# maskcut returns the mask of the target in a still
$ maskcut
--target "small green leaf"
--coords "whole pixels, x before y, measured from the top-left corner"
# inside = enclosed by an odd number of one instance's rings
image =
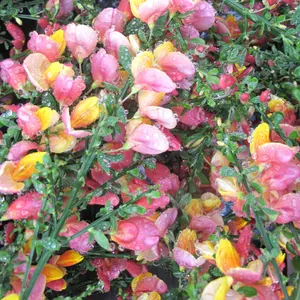
[[[224,177],[230,177],[237,176],[238,174],[234,169],[226,166],[223,166],[220,170],[220,175]]]
[[[92,234],[96,241],[99,245],[100,246],[106,250],[109,250],[109,241],[107,237],[106,237],[102,231],[93,229],[91,229],[88,231]]]
[[[292,264],[294,268],[297,273],[300,273],[300,256],[297,256],[292,259]]]
[[[126,71],[130,74],[131,74],[131,67],[132,57],[129,51],[126,47],[122,45],[119,49],[119,59],[120,63]]]
[[[116,86],[112,84],[104,82],[102,83],[105,89],[112,92],[116,93],[120,93],[120,89]]]
[[[203,39],[199,38],[194,38],[189,41],[190,42],[194,44],[201,45],[205,45],[205,41]]]
[[[262,187],[261,186],[261,185],[256,182],[251,182],[251,184],[250,184],[252,188],[256,190],[258,193],[262,193],[263,191]]]
[[[236,291],[246,296],[247,297],[253,297],[257,295],[257,292],[255,288],[248,286],[243,286],[241,287]]]
[[[300,132],[296,131],[292,131],[289,136],[289,139],[296,139],[300,137]]]

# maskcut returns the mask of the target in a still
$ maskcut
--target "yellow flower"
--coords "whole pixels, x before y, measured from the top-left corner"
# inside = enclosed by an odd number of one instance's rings
[[[229,276],[225,276],[223,277],[222,277],[212,281],[204,288],[201,299],[206,300],[224,300],[226,299],[226,295],[230,288],[233,282],[233,278]]]
[[[140,282],[144,280],[144,279],[152,276],[152,273],[148,272],[144,273],[143,273],[137,276],[132,280],[131,285],[132,291],[135,292],[136,288],[139,283]]]
[[[30,178],[33,174],[37,172],[35,166],[37,162],[42,163],[43,163],[43,158],[46,153],[47,152],[36,152],[27,155],[22,158],[18,163],[12,173],[12,178],[16,181],[23,181]]]
[[[6,296],[0,300],[19,300],[20,299],[18,294],[11,294],[7,296]]]
[[[201,243],[197,242],[195,244],[196,251],[199,256],[201,255],[204,258],[208,260],[215,260],[213,256],[214,256],[215,252],[215,248],[213,243],[210,241],[205,241]]]
[[[151,292],[149,293],[144,293],[137,298],[137,300],[161,300],[161,298],[160,294],[159,294],[156,292]]]
[[[64,32],[61,28],[60,30],[58,30],[53,34],[49,37],[53,40],[59,44],[59,52],[61,56],[64,52],[66,47],[66,42],[64,38]]]
[[[85,258],[77,252],[73,250],[69,250],[60,255],[60,256],[56,263],[56,265],[63,267],[67,267],[72,266],[80,262]]]
[[[184,212],[190,217],[192,217],[198,215],[202,215],[202,204],[201,199],[197,198],[193,198],[184,208]]]
[[[73,128],[85,128],[89,125],[96,121],[99,117],[101,112],[104,111],[104,105],[100,106],[98,103],[98,97],[91,97],[81,101],[77,104],[72,112],[71,117],[71,124]]]
[[[268,124],[266,123],[261,123],[260,125],[256,127],[252,134],[252,139],[250,145],[250,153],[253,154],[254,154],[261,145],[265,144],[270,142],[270,137],[269,139],[270,133],[270,128]]]
[[[43,131],[54,125],[59,119],[60,118],[58,113],[54,110],[48,107],[44,107],[39,109],[37,109],[39,110],[35,113],[42,125],[41,131],[42,129]]]
[[[201,200],[203,211],[207,213],[212,211],[219,207],[221,204],[221,200],[217,196],[212,193],[206,192],[208,193],[204,193],[201,197]]]
[[[173,44],[169,41],[167,41],[156,47],[154,51],[155,60],[159,63],[162,59],[168,55],[169,53],[177,51]]]
[[[276,256],[276,261],[279,266],[284,262],[286,254],[281,251],[280,251],[277,257]]]
[[[221,239],[219,243],[218,248],[216,255],[216,264],[220,271],[224,273],[224,274],[232,268],[240,267],[241,266],[240,257],[236,250],[228,239]]]
[[[285,102],[283,99],[277,98],[279,99],[272,99],[268,102],[268,106],[271,112],[281,111],[284,108]]]
[[[58,75],[62,72],[66,75],[68,75],[72,77],[74,76],[74,72],[72,68],[61,63],[57,62],[52,62],[45,71],[44,74],[45,80],[49,86],[53,87],[54,82]]]
[[[216,181],[218,191],[222,196],[223,197],[237,197],[237,195],[240,190],[235,177],[226,177],[222,178],[217,178]],[[228,199],[224,198],[225,201]]]
[[[145,51],[140,53],[132,60],[131,70],[133,75],[136,76],[143,70],[147,68],[151,68],[153,66],[154,56],[152,52],[148,51]]]

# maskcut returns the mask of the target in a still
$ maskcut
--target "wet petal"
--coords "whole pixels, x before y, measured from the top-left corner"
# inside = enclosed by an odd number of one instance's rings
[[[233,281],[232,277],[228,276],[224,276],[224,277],[219,278],[212,281],[204,288],[202,295],[202,299],[205,300],[226,300],[226,295],[230,288],[233,282]]]
[[[57,261],[56,260],[56,265],[64,267],[67,267],[72,266],[81,262],[84,258],[84,257],[77,252],[73,250],[69,250],[60,255],[59,257]]]

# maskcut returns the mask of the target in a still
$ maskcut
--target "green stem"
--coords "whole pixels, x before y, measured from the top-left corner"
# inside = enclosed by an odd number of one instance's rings
[[[223,0],[223,3],[240,14],[241,15],[247,17],[247,18],[255,23],[258,23],[265,24],[267,29],[276,36],[280,36],[284,35],[289,37],[293,39],[296,39],[296,37],[286,33],[287,32],[275,26],[263,17],[251,12],[247,8],[233,0]]]
[[[14,60],[21,58],[29,54],[30,54],[31,51],[30,50],[26,50],[18,54],[11,56],[10,58]]]

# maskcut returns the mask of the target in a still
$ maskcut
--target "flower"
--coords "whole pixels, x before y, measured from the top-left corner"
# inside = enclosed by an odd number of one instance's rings
[[[153,154],[151,155],[162,153],[168,150],[169,146],[168,140],[164,134],[155,127],[150,125],[144,124],[140,124],[127,138],[126,147],[138,152],[145,154]]]
[[[155,0],[130,0],[130,5],[132,13],[135,17],[140,19],[144,22],[148,24],[151,29],[153,27],[156,20],[167,12],[169,4],[169,0],[153,1]]]
[[[24,67],[18,62],[11,59],[6,59],[0,62],[0,78],[5,82],[9,84],[13,89],[17,90],[21,90],[23,86],[26,82],[27,80],[27,76]]]
[[[50,62],[56,61],[61,57],[62,51],[61,44],[55,41],[55,40],[48,36],[43,34],[39,34],[35,31],[31,32],[31,37],[27,44],[29,49],[34,53],[40,53],[46,56],[47,58]]]
[[[270,137],[269,139],[270,133],[270,129],[268,124],[266,123],[261,123],[261,124],[257,126],[255,130],[253,131],[250,146],[250,150],[251,154],[255,153],[261,145],[265,144],[270,142]]]
[[[128,249],[138,251],[143,251],[148,250],[158,243],[159,239],[159,232],[157,228],[154,223],[145,217],[139,216],[134,217],[130,217],[129,219],[119,221],[117,226],[116,233],[110,237],[111,239],[116,242],[120,245]]]
[[[6,161],[0,165],[0,192],[4,194],[12,194],[20,192],[24,187],[24,183],[20,182],[17,181],[13,179],[12,174],[15,168],[15,163],[11,161]]]
[[[42,195],[36,192],[28,192],[22,196],[19,197],[12,202],[9,206],[7,210],[1,219],[3,221],[12,219],[13,220],[32,219],[36,219],[38,218],[38,214],[42,206]]]
[[[92,54],[97,44],[97,38],[98,40],[97,34],[91,27],[84,25],[76,25],[73,23],[67,25],[65,32],[65,38],[68,49],[69,49],[74,57],[80,62]]]
[[[56,100],[61,104],[69,106],[73,104],[81,95],[86,86],[83,80],[80,76],[74,79],[70,76],[59,74],[55,80],[54,82],[53,93]]]
[[[102,40],[107,30],[111,29],[115,29],[114,30],[122,33],[125,25],[125,18],[126,18],[124,13],[118,9],[114,8],[107,8],[103,10],[102,10],[94,20],[93,26],[94,30],[98,32],[100,40]]]
[[[174,13],[178,11],[179,12],[182,14],[183,14],[190,11],[194,10],[194,9],[197,4],[198,0],[171,0],[169,8],[170,12]]]
[[[218,249],[216,255],[216,263],[219,270],[225,274],[232,268],[236,268],[241,266],[240,258],[236,250],[228,239],[221,239],[219,243]]]
[[[226,295],[230,288],[233,282],[233,278],[229,276],[225,276],[214,280],[209,283],[204,289],[202,295],[202,299],[205,300],[215,299],[216,300],[224,300],[226,299]]]
[[[5,24],[6,29],[13,38],[12,44],[13,44],[16,49],[21,50],[22,50],[23,46],[25,42],[25,37],[24,33],[20,27],[15,24],[11,22],[9,22]]]
[[[93,54],[90,59],[91,63],[91,71],[95,86],[101,86],[102,82],[110,83],[112,84],[116,83],[116,82],[120,75],[119,70],[119,66],[118,62],[115,57],[111,55],[106,53],[105,49],[100,49],[97,53]]]

